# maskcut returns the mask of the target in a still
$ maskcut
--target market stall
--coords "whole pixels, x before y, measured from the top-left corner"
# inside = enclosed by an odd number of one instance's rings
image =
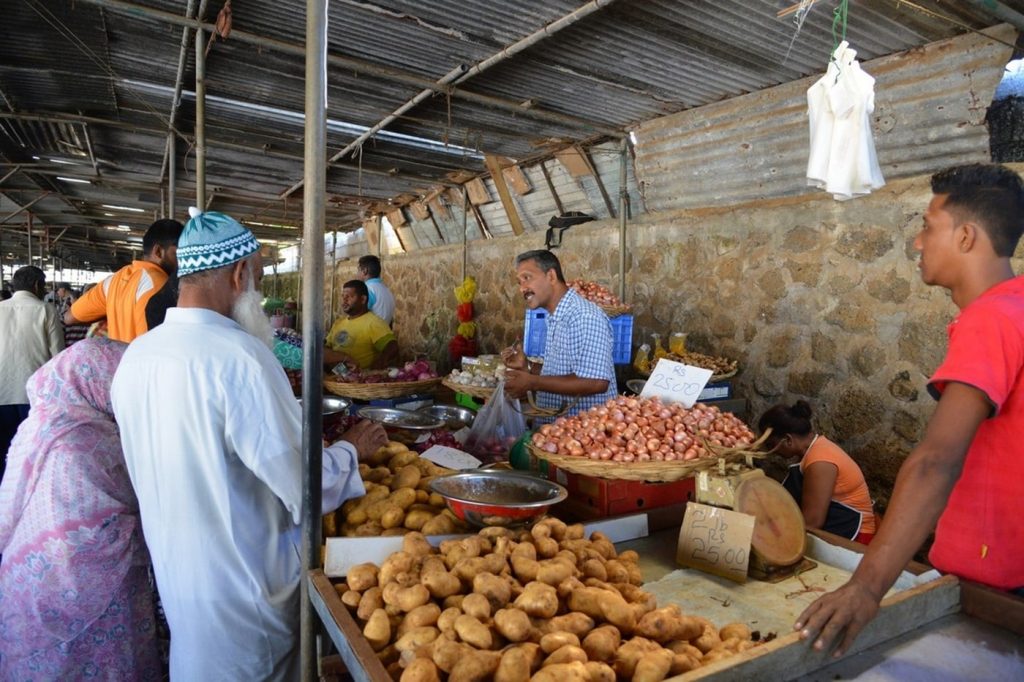
[[[731,644],[739,649],[710,659],[705,665],[681,672],[670,679],[792,679],[836,664],[827,652],[815,652],[790,629],[794,617],[824,589],[849,576],[850,563],[859,552],[840,538],[808,536],[812,555],[823,569],[775,583],[750,582],[742,585],[697,572],[677,569],[674,557],[676,531],[668,528],[647,537],[615,544],[615,554],[628,562],[635,556],[643,576],[642,591],[653,596],[666,615],[673,617],[677,605],[684,614],[698,614],[719,625],[719,635],[737,632],[751,637],[746,645]],[[910,565],[903,580],[884,600],[879,615],[841,663],[848,670],[863,672],[879,664],[883,653],[896,645],[906,648],[906,634],[956,632],[973,642],[985,638],[987,648],[1008,652],[1003,663],[1011,667],[1021,648],[1019,632],[988,626],[984,621],[1018,622],[1024,612],[1019,600],[1002,599],[979,604],[979,588],[950,576],[935,577],[915,585],[916,575],[923,567]],[[309,575],[310,591],[316,608],[354,679],[382,681],[392,679],[384,660],[395,659],[394,644],[368,641],[364,633],[368,622],[344,604],[345,595],[360,583],[333,580],[319,570]],[[583,630],[570,642],[580,641],[586,656],[577,658],[574,643],[554,660],[609,661],[609,668],[619,674],[632,661],[629,646],[622,655],[603,658]],[[964,665],[962,648],[954,651],[928,650],[929,664],[938,669]],[[420,657],[444,660],[432,651],[400,655],[411,662]],[[566,645],[556,647],[555,638],[548,639],[546,656],[553,656]],[[607,628],[613,616],[594,615],[595,624]],[[670,675],[659,668],[642,679],[662,679]],[[478,622],[501,622],[500,610]],[[501,665],[505,658],[491,655],[491,665]],[[568,675],[577,667],[571,664],[558,672]],[[748,629],[736,624],[722,634],[723,626],[737,621]],[[543,649],[546,635],[533,636]],[[695,646],[714,650],[707,642],[696,642]],[[418,636],[430,638],[433,633],[421,629]],[[581,600],[568,603],[590,610]],[[450,669],[451,679],[464,672]],[[687,666],[678,660],[668,665]],[[636,631],[648,632],[638,623]],[[571,610],[569,616],[584,616]],[[416,668],[431,668],[422,662]],[[543,626],[536,617],[531,623]],[[497,623],[492,630],[503,631]],[[659,649],[652,645],[649,654]]]

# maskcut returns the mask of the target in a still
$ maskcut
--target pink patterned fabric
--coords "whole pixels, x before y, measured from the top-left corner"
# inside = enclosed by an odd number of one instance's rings
[[[149,561],[138,516],[138,504],[126,470],[119,435],[110,404],[110,384],[126,344],[98,337],[77,343],[40,368],[28,381],[31,410],[11,445],[0,498],[0,680],[110,679],[125,680],[160,679],[160,670],[155,641],[153,601],[147,578]]]

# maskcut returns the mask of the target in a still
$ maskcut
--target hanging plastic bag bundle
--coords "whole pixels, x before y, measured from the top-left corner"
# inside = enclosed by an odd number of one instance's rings
[[[477,415],[465,443],[464,449],[484,463],[490,463],[507,460],[511,449],[516,442],[526,432],[526,425],[518,399],[509,398],[504,391],[504,380],[500,380],[491,397]]]

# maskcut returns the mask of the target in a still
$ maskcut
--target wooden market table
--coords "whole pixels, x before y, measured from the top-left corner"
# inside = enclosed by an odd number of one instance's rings
[[[652,535],[616,545],[619,550],[636,549],[648,589],[658,596],[659,602],[678,601],[683,609],[709,616],[718,625],[737,620],[752,622],[752,628],[776,636],[770,642],[671,679],[680,682],[688,680],[745,680],[834,679],[870,673],[875,679],[935,679],[942,671],[971,670],[973,665],[982,678],[993,678],[980,670],[991,668],[993,657],[1009,671],[998,675],[998,679],[1024,679],[1024,600],[947,576],[891,594],[885,599],[876,619],[863,631],[849,653],[836,663],[827,652],[815,652],[790,629],[795,616],[823,590],[808,573],[779,583],[775,596],[766,585],[749,582],[744,586],[693,571],[678,571],[674,561],[678,526],[665,528],[670,511],[651,517]],[[384,682],[390,679],[324,572],[316,569],[309,576],[312,603],[354,680]],[[863,547],[829,534],[815,532],[827,545],[861,551]],[[834,590],[844,578],[825,571],[816,578]],[[913,563],[907,571],[918,574],[924,567]],[[685,580],[701,580],[699,590]],[[955,677],[980,677],[968,674]]]

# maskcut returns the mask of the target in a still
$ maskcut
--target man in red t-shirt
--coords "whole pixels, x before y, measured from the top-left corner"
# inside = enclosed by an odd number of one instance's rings
[[[976,164],[950,168],[931,177],[933,196],[913,246],[920,252],[919,268],[923,282],[948,289],[961,312],[949,326],[949,351],[928,385],[939,401],[921,442],[914,448],[899,471],[885,520],[848,584],[818,599],[800,615],[794,626],[804,639],[814,638],[814,649],[823,650],[840,635],[844,636],[833,654],[840,657],[878,610],[881,599],[934,527],[937,535],[929,557],[938,569],[1009,591],[1024,587],[1024,500],[1019,493],[1024,470],[1024,279],[1015,276],[1009,263],[1024,229],[1024,182],[1019,175],[1000,165]]]

